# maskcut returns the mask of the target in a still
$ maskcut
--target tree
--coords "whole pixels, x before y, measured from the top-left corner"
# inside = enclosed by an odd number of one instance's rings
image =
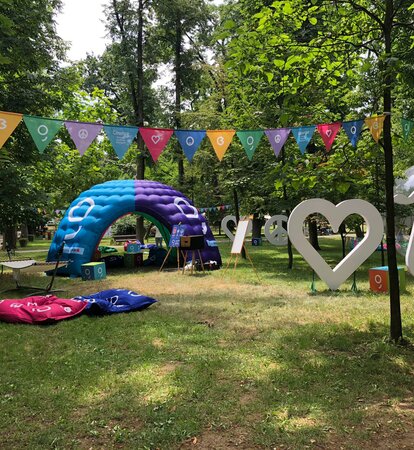
[[[71,86],[71,72],[59,67],[58,61],[64,57],[64,45],[56,33],[54,17],[61,4],[60,0],[41,0],[34,3],[28,0],[6,0],[0,4],[0,23],[5,26],[0,27],[0,110],[40,115],[48,115],[61,105],[66,93],[66,86]],[[33,211],[45,201],[36,184],[34,167],[39,159],[39,154],[24,127],[20,126],[0,151],[2,162],[0,166],[0,177],[4,182],[0,184],[0,227],[8,235],[7,239],[14,244],[15,238],[15,226],[34,216]],[[13,187],[13,196],[8,195]],[[29,10],[30,20],[26,19]]]

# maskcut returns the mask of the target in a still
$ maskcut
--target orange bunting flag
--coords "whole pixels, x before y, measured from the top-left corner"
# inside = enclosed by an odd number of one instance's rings
[[[384,121],[386,116],[384,115],[380,115],[382,116],[377,116],[373,117],[365,118],[365,123],[369,129],[374,140],[378,143],[380,137],[382,133]]]
[[[235,133],[235,130],[207,130],[207,135],[214,149],[219,160],[221,161],[231,142]]]
[[[0,112],[0,148],[2,148],[5,143],[20,122],[23,115],[16,113]]]

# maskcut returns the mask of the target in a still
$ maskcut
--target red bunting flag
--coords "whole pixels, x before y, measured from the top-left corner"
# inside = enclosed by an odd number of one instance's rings
[[[153,159],[155,163],[167,144],[172,135],[174,130],[170,129],[150,128],[140,128],[139,131]]]
[[[330,151],[336,136],[339,130],[340,130],[341,125],[340,121],[335,123],[325,124],[321,124],[317,125],[317,127],[318,131],[321,136],[324,143],[327,151],[329,152]]]

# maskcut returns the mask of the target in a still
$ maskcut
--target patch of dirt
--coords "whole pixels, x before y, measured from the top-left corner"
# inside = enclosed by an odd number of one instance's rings
[[[182,444],[179,448],[181,450],[186,450],[190,449],[199,450],[253,450],[264,449],[264,447],[260,447],[252,444],[249,438],[249,433],[248,429],[237,426],[227,430],[221,431],[206,430],[199,436],[191,438]]]
[[[161,366],[157,369],[157,373],[162,376],[168,375],[169,374],[176,370],[176,369],[182,365],[182,363],[177,361],[171,361]]]

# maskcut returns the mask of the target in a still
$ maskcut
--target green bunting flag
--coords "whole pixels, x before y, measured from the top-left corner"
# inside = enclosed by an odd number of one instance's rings
[[[41,154],[52,140],[62,126],[63,121],[33,116],[24,115],[23,119],[38,149]]]
[[[260,140],[264,133],[264,131],[260,130],[243,130],[236,133],[242,144],[249,159],[252,160],[253,155],[260,141]]]
[[[414,123],[412,120],[402,118],[401,121],[403,133],[404,140],[407,140],[410,133],[413,127]]]

